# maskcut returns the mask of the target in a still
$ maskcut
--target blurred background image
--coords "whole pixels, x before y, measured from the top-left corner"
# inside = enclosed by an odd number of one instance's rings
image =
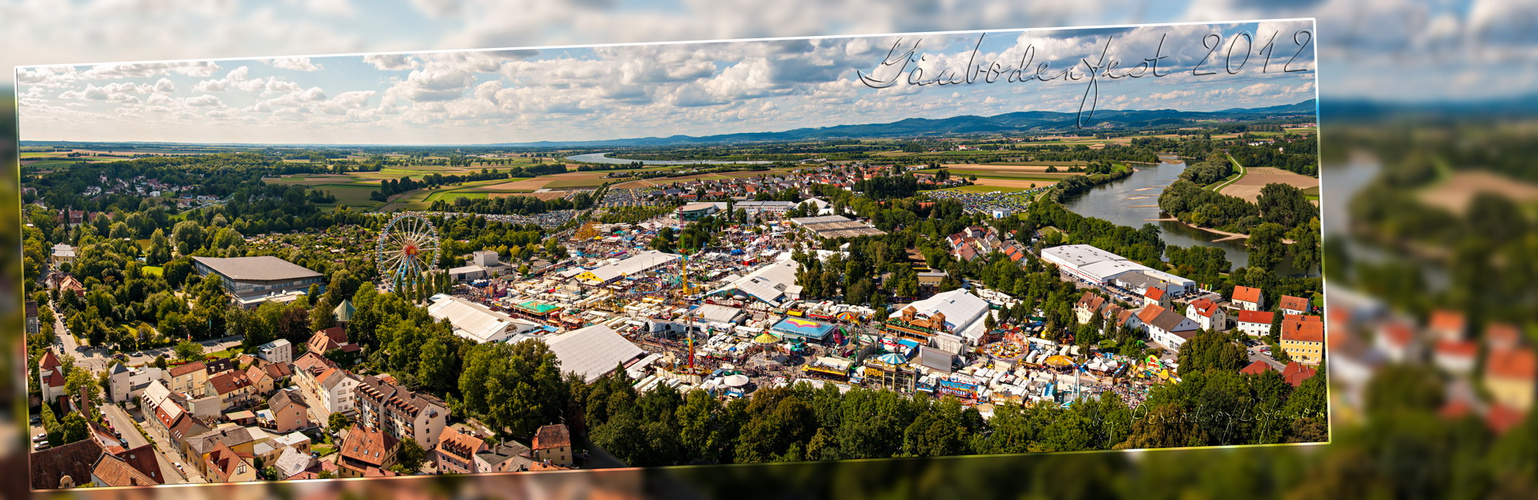
[[[1275,5],[1245,0],[1025,2],[738,0],[625,1],[285,0],[280,2],[114,0],[59,2],[0,0],[0,67],[39,64],[823,35],[1312,17],[1317,19],[1328,336],[1333,425],[1330,445],[629,470],[465,478],[456,477],[58,493],[62,496],[215,498],[461,497],[798,497],[881,498],[993,496],[1036,498],[1119,497],[1532,498],[1538,495],[1538,418],[1532,410],[1538,382],[1538,168],[1530,154],[1538,142],[1538,3],[1494,0],[1308,0]],[[0,467],[26,470],[20,239],[16,223],[0,233],[0,294],[6,356],[0,358],[0,393],[13,411],[0,417]],[[0,217],[19,221],[15,107],[38,95],[18,95],[12,72],[0,79],[0,198]],[[3,481],[6,498],[26,496],[26,481]]]

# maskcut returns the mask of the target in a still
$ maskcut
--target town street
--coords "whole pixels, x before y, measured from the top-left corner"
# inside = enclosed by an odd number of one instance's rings
[[[114,429],[121,433],[124,440],[128,442],[128,448],[133,449],[150,443],[133,425],[137,422],[126,411],[116,404],[107,404],[100,407],[105,418],[110,421]],[[168,456],[163,445],[157,442],[154,446],[157,450],[156,456],[166,484],[181,484],[189,482],[185,476],[176,470],[172,463],[176,460],[174,455]],[[153,433],[147,429],[146,433]]]

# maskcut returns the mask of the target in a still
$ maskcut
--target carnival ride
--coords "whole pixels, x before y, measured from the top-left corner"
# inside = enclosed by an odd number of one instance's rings
[[[375,257],[381,279],[387,290],[397,291],[404,285],[418,285],[424,281],[426,273],[435,268],[441,253],[438,233],[432,222],[422,216],[411,214],[399,214],[392,218],[381,230],[377,240]]]

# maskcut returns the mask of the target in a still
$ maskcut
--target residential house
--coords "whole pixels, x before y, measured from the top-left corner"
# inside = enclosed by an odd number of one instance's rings
[[[164,477],[155,456],[157,452],[150,444],[118,454],[104,453],[99,456],[91,467],[90,480],[98,487],[154,486],[164,484]]]
[[[300,356],[294,363],[294,379],[296,384],[321,403],[319,408],[313,407],[317,421],[324,425],[328,422],[330,413],[351,414],[355,412],[355,391],[359,383],[357,377],[346,371],[336,367],[333,362],[312,351]]]
[[[1504,346],[1492,346],[1485,361],[1484,385],[1488,390],[1493,401],[1526,414],[1533,406],[1535,391],[1535,383],[1538,383],[1538,366],[1533,349]]]
[[[57,243],[52,248],[51,260],[54,267],[58,267],[61,264],[68,263],[73,264],[77,256],[77,249],[66,243]]]
[[[436,397],[425,393],[416,393],[400,387],[392,382],[372,376],[364,376],[355,391],[358,422],[379,429],[393,438],[401,440],[410,439],[416,441],[426,451],[437,447],[449,413],[446,404]]]
[[[1316,365],[1323,361],[1324,351],[1324,325],[1321,317],[1314,316],[1283,315],[1280,347],[1290,358],[1305,364]]]
[[[293,348],[290,342],[285,339],[278,339],[256,347],[256,353],[257,357],[266,361],[276,363],[291,363],[293,359]]]
[[[1264,309],[1263,293],[1261,289],[1244,286],[1236,286],[1232,295],[1232,302],[1242,310],[1251,311],[1259,311]]]
[[[310,407],[298,389],[285,389],[278,392],[268,400],[268,409],[271,414],[271,419],[267,427],[278,433],[289,433],[293,431],[310,427],[309,413]]]
[[[279,459],[286,449],[293,449],[307,454],[311,451],[310,447],[311,443],[310,438],[301,432],[292,432],[284,435],[273,437],[263,442],[259,442],[253,445],[253,463],[261,463],[268,464]]]
[[[204,457],[203,469],[210,472],[204,476],[210,482],[249,482],[257,480],[257,471],[249,457],[237,452],[227,444],[220,443]]]
[[[1144,294],[1144,299],[1143,304],[1146,306],[1157,305],[1162,308],[1166,308],[1170,306],[1169,297],[1163,288],[1150,286],[1145,289]]]
[[[344,478],[365,477],[384,477],[388,469],[396,464],[396,439],[382,432],[371,429],[364,425],[354,425],[343,440],[339,451],[340,455],[336,462],[339,476]]]
[[[1467,340],[1458,340],[1443,338],[1434,343],[1432,349],[1432,360],[1435,365],[1451,373],[1459,375],[1467,375],[1473,372],[1479,353],[1479,345],[1475,342]]]
[[[533,457],[536,461],[547,462],[561,466],[573,466],[572,454],[573,452],[568,428],[563,424],[552,424],[538,428],[533,443]]]
[[[482,439],[471,434],[463,432],[454,427],[445,427],[440,436],[436,450],[436,463],[439,471],[445,473],[468,474],[477,472],[475,461],[477,454],[487,451],[488,447]]]
[[[1272,370],[1271,364],[1263,360],[1256,360],[1247,365],[1243,368],[1239,370],[1239,374],[1252,375],[1261,375]]]
[[[1374,347],[1385,355],[1388,360],[1397,363],[1420,362],[1424,357],[1422,343],[1416,336],[1411,326],[1403,322],[1390,320],[1382,323],[1377,330],[1377,335],[1374,341]]]
[[[36,334],[40,332],[40,326],[39,311],[37,302],[28,300],[25,304],[25,330],[27,334]]]
[[[276,388],[277,380],[262,367],[253,364],[243,372],[244,378],[249,382],[253,397],[260,399],[270,396]]]
[[[1437,338],[1456,341],[1466,339],[1468,334],[1467,319],[1463,313],[1447,310],[1437,310],[1432,312],[1427,322],[1427,332]]]
[[[232,408],[242,408],[252,405],[255,391],[250,382],[241,371],[233,370],[223,372],[208,379],[204,394],[219,397],[219,411],[223,412]]]
[[[86,439],[45,450],[30,453],[28,457],[30,477],[30,484],[33,489],[51,489],[70,488],[90,483],[94,463],[105,452],[96,440]]]
[[[230,424],[226,425],[206,432],[188,437],[180,441],[180,451],[187,464],[196,464],[199,473],[211,479],[212,470],[207,467],[211,463],[225,465],[228,461],[214,462],[208,461],[208,456],[221,446],[230,448],[239,455],[248,458],[255,456],[255,445],[269,440],[273,437],[254,427],[246,427]]]
[[[1252,310],[1240,310],[1237,315],[1236,326],[1238,330],[1251,337],[1268,337],[1272,332],[1272,325],[1275,313]]]
[[[1308,299],[1287,295],[1283,295],[1278,303],[1280,311],[1285,315],[1291,315],[1300,316],[1308,314],[1311,308]]]
[[[196,361],[169,368],[165,373],[166,386],[173,392],[181,392],[193,397],[203,397],[208,381],[208,375],[206,364],[201,361]]]
[[[533,463],[532,450],[528,447],[513,441],[508,442],[492,447],[485,451],[475,455],[475,473],[527,471]]]
[[[1224,309],[1210,299],[1202,298],[1189,302],[1186,311],[1186,317],[1194,321],[1203,329],[1211,331],[1221,331],[1227,329],[1227,314]]]
[[[279,475],[285,479],[292,478],[301,474],[307,469],[313,466],[315,461],[309,453],[286,447],[278,458],[272,462],[272,466],[278,469]]]
[[[1126,309],[1116,304],[1108,304],[1100,311],[1106,322],[1106,330],[1101,332],[1109,335],[1113,329],[1123,325],[1133,328],[1141,328],[1141,324],[1138,320],[1136,315],[1133,310]]]
[[[344,328],[337,326],[315,332],[306,343],[307,351],[324,354],[330,351],[343,348],[350,345]]]
[[[1294,361],[1287,364],[1281,372],[1283,377],[1291,386],[1296,387],[1300,386],[1304,381],[1312,377],[1317,373],[1316,369]]]
[[[83,297],[85,294],[85,289],[82,283],[76,278],[71,275],[64,275],[58,282],[57,290],[61,293],[73,293],[78,297]]]
[[[1195,336],[1199,329],[1199,325],[1190,319],[1156,304],[1152,304],[1143,308],[1137,315],[1145,331],[1152,340],[1170,349],[1177,350],[1187,340]],[[1149,290],[1158,290],[1153,287]]]
[[[1090,322],[1106,303],[1106,299],[1087,290],[1076,303],[1074,309],[1078,324],[1085,324]]]
[[[37,370],[40,389],[42,400],[48,403],[61,403],[65,395],[65,378],[60,361],[52,349],[45,351],[39,362]]]

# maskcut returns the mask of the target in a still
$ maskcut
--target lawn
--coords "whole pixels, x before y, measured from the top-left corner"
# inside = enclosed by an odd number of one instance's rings
[[[312,186],[313,190],[328,191],[337,198],[337,204],[345,204],[349,206],[358,206],[378,204],[378,202],[370,198],[371,194],[378,190],[378,186],[349,184],[323,184]]]
[[[163,272],[163,268],[159,266],[144,266],[140,268],[142,272],[146,275],[153,276],[162,276]]]
[[[430,193],[426,198],[421,201],[431,203],[440,200],[450,201],[451,202],[459,198],[476,199],[487,199],[491,193],[487,192],[483,192],[459,190],[450,190],[446,191],[438,191]]]

